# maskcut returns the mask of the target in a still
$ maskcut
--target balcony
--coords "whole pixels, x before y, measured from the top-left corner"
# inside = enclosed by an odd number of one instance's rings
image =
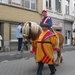
[[[65,20],[69,21],[74,22],[74,16],[69,15],[65,14],[64,16],[64,20]]]

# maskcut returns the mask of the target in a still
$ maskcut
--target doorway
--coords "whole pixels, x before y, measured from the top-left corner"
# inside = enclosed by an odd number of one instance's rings
[[[68,29],[65,33],[65,44],[71,45],[71,31],[68,31]]]
[[[2,36],[2,40],[3,39],[4,31],[3,24],[4,23],[0,22],[0,35]],[[2,48],[4,44],[3,41],[3,40],[1,41],[2,44]]]

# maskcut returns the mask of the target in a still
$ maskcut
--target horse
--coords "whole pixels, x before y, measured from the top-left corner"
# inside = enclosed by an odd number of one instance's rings
[[[38,25],[38,24],[34,22],[29,21],[25,23],[22,29],[22,33],[26,35],[25,36],[29,37],[27,38],[32,40],[35,39],[41,34],[42,30],[43,29],[39,26],[41,25]],[[62,35],[63,34],[57,31],[55,32],[58,34],[59,38],[59,51],[57,51],[57,57],[55,61],[55,65],[58,65],[56,66],[60,65],[60,64],[63,60],[62,51],[61,53],[63,46],[64,40],[64,36]]]

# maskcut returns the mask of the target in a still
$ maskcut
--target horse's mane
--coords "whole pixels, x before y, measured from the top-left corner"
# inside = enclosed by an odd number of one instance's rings
[[[34,22],[29,21],[25,23],[22,30],[23,32],[24,33],[28,35],[29,35],[29,23],[31,23],[31,28],[32,34],[34,37],[42,32],[42,28],[39,26],[40,25]]]

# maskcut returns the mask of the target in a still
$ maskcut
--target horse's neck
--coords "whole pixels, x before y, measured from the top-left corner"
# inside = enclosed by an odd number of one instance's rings
[[[33,41],[39,38],[39,35],[34,35],[32,38]]]
[[[37,39],[41,33],[42,31],[39,29],[37,33],[34,32],[32,35],[32,39]]]

